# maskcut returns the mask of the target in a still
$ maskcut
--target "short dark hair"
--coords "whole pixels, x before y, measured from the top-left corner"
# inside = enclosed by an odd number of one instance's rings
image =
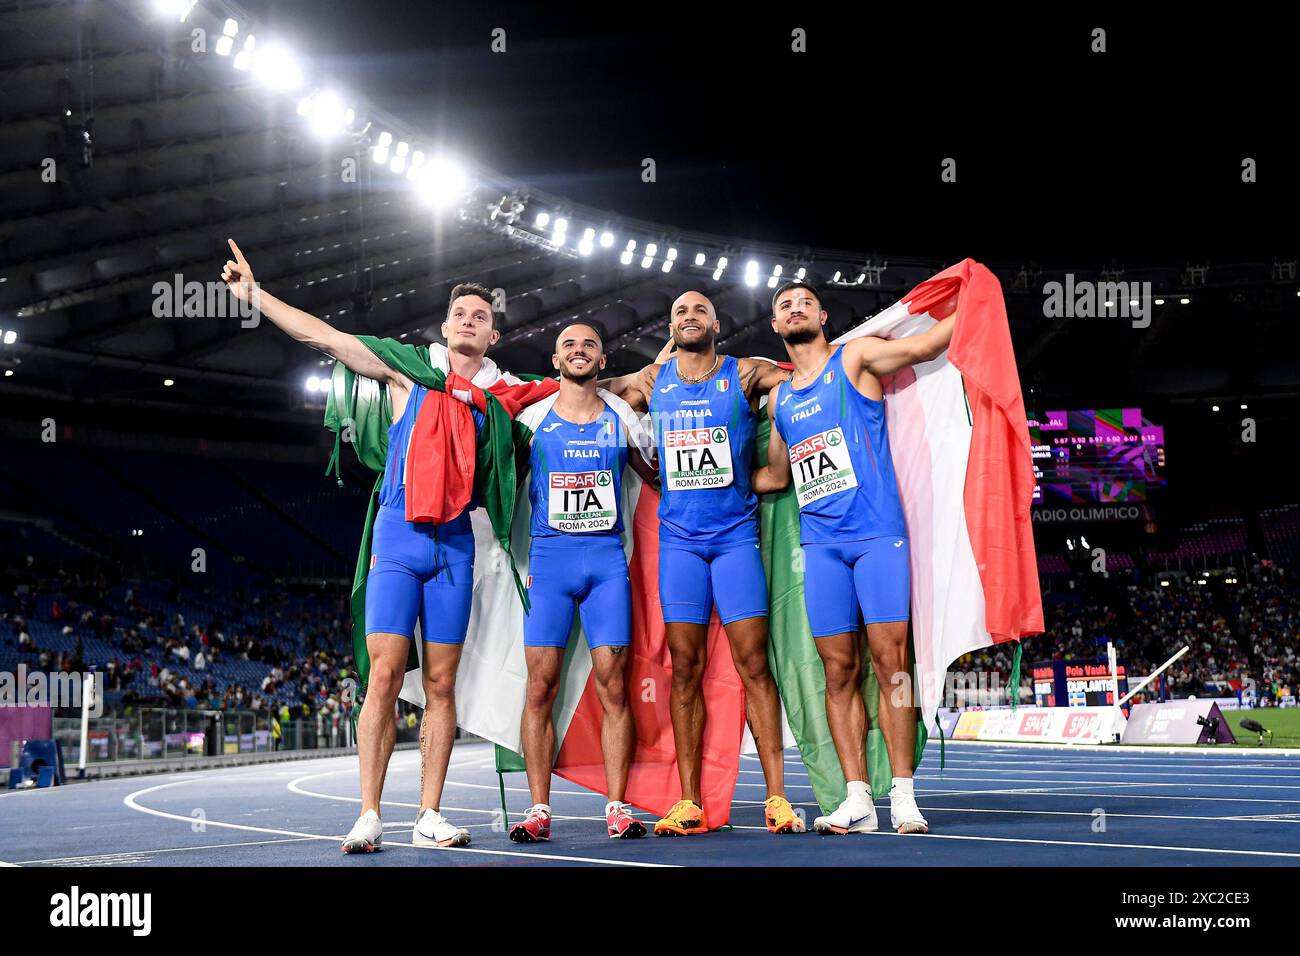
[[[771,305],[772,316],[775,316],[777,302],[780,296],[785,293],[795,289],[804,289],[812,293],[818,304],[820,309],[823,305],[820,291],[812,284],[803,280],[792,280],[784,284],[777,289],[772,298]]]
[[[459,283],[452,289],[448,303],[448,315],[456,299],[468,295],[479,297],[488,303],[494,328],[503,324],[505,317],[504,311],[498,311],[496,307],[493,292],[481,284],[473,282]]]
[[[595,334],[603,349],[606,336],[606,331],[601,323],[595,321],[575,319],[574,321],[566,323],[560,330],[561,332],[566,328],[573,326],[582,326],[591,329]]]

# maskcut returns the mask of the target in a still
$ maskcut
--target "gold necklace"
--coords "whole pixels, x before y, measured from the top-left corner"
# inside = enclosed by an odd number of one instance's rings
[[[708,371],[702,375],[697,377],[689,377],[681,373],[679,363],[677,375],[685,384],[697,384],[709,378],[714,372],[718,366],[721,356],[715,354],[715,361]]]

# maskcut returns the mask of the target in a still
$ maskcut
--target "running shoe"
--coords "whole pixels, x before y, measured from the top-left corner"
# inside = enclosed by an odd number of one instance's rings
[[[693,801],[684,799],[674,805],[663,819],[656,823],[654,829],[656,836],[676,836],[694,834],[707,832],[708,828],[702,808]]]

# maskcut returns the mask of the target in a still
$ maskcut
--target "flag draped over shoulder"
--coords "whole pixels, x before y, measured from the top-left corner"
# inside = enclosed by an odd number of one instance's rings
[[[488,358],[470,384],[452,373],[452,386],[463,392],[459,400],[447,395],[449,370],[447,349],[441,345],[423,346],[363,335],[357,338],[390,367],[431,390],[416,421],[409,456],[407,520],[445,522],[457,516],[469,502],[471,491],[477,491],[485,520],[512,573],[510,535],[516,496],[517,433],[511,417],[521,405],[558,391],[558,382],[531,377],[527,380],[501,372]],[[341,444],[350,443],[363,466],[379,473],[370,495],[352,588],[353,648],[361,685],[368,681],[369,661],[365,638],[365,593],[379,489],[386,460],[392,406],[386,388],[368,377],[357,375],[341,363],[334,363],[323,424],[335,434],[335,445],[327,470],[339,477]],[[466,400],[483,412],[484,422],[474,454],[468,454],[475,431]],[[418,668],[419,641],[415,641],[408,662],[408,671]]]
[[[835,340],[838,345],[865,334],[892,339],[920,333],[956,310],[954,334],[948,350],[933,360],[906,369],[884,383],[889,440],[908,531],[911,566],[911,636],[913,687],[918,697],[917,763],[941,700],[949,664],[968,652],[1044,630],[1030,515],[1033,478],[1028,432],[1000,283],[986,267],[968,259],[915,287],[899,302]],[[829,811],[846,796],[845,782],[825,720],[824,672],[813,645],[804,608],[796,501],[789,491],[763,500],[762,538],[771,594],[771,639],[769,655],[786,712],[820,806]],[[868,768],[874,796],[883,796],[893,776],[878,725],[879,693],[867,654],[863,691],[869,715]],[[766,422],[759,441],[766,443]]]

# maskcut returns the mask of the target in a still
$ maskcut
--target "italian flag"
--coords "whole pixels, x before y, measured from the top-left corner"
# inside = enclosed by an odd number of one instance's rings
[[[969,651],[1043,632],[1043,616],[1030,514],[1034,481],[1027,424],[1000,283],[987,268],[969,258],[913,288],[902,300],[836,339],[837,346],[865,334],[893,340],[917,334],[956,311],[954,334],[948,349],[935,359],[904,370],[883,383],[890,445],[908,532],[911,567],[911,659],[918,724],[914,765],[918,763],[943,696],[947,667]],[[846,797],[846,785],[826,722],[824,670],[815,649],[804,606],[797,505],[792,491],[762,501],[762,541],[771,597],[769,658],[787,716],[820,808],[829,813]],[[867,762],[874,797],[886,795],[893,775],[877,720],[882,692],[871,669],[863,633],[863,693],[868,713]],[[767,422],[759,435],[765,453]]]

